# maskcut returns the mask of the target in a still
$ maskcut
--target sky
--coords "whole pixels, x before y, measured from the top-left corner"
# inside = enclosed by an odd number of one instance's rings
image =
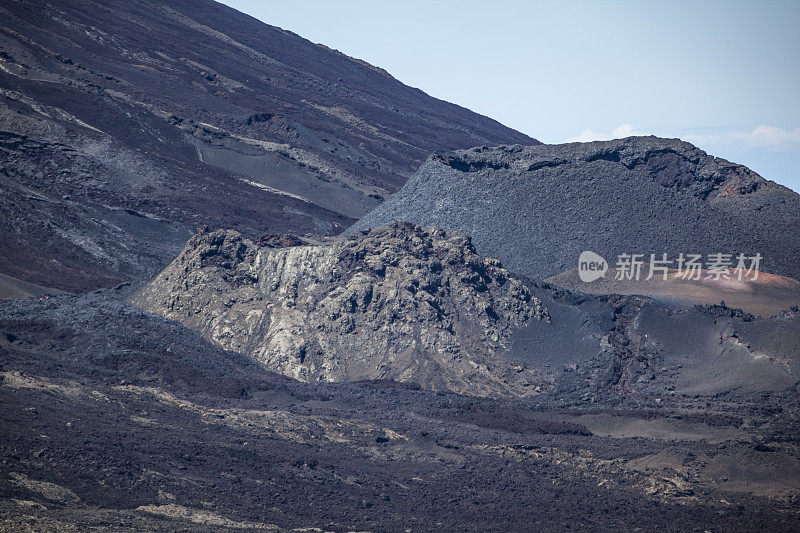
[[[800,1],[588,1],[540,2],[531,1],[367,0],[224,0],[226,4],[262,20],[382,68],[407,85],[485,115],[547,143],[598,140],[647,134],[685,139],[712,154],[749,166],[761,176],[800,191]]]

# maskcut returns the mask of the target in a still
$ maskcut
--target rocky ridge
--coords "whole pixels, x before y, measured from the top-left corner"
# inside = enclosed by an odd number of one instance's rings
[[[524,284],[503,268],[499,261],[477,255],[468,237],[438,229],[427,229],[408,224],[394,225],[317,245],[291,246],[287,248],[260,247],[233,231],[202,232],[191,239],[182,254],[153,281],[132,298],[134,303],[145,309],[182,322],[224,348],[249,355],[270,370],[304,381],[390,380],[416,383],[425,389],[444,390],[479,396],[523,396],[545,391],[552,385],[552,376],[503,356],[515,328],[548,319],[547,312]]]

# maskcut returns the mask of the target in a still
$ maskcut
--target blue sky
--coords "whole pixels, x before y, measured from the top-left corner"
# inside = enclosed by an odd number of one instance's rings
[[[381,67],[406,84],[491,117],[547,143],[648,134],[685,139],[716,155],[751,167],[762,175],[800,192],[800,1],[603,2],[453,1],[406,1],[224,0],[226,4],[262,20]]]

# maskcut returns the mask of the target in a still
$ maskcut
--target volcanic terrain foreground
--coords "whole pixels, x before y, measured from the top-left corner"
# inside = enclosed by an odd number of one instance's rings
[[[58,295],[43,303],[31,298],[0,301],[0,402],[0,523],[4,529],[199,531],[244,529],[353,531],[422,530],[508,531],[513,530],[601,530],[796,531],[800,526],[798,499],[800,468],[796,442],[800,412],[796,388],[780,391],[671,395],[661,387],[645,394],[627,395],[605,390],[595,394],[545,393],[535,401],[499,401],[426,391],[391,381],[304,384],[270,373],[241,355],[224,351],[175,322],[143,312],[121,301],[122,289],[78,296]],[[553,324],[567,321],[569,312],[596,313],[597,303],[573,301],[566,295],[550,302]]]

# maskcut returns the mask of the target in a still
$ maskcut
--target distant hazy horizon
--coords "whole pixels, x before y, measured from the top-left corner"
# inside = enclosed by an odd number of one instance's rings
[[[800,192],[800,31],[800,2],[525,2],[521,1],[489,2],[421,1],[389,2],[298,0],[224,0],[226,4],[266,22],[384,68],[403,83],[485,115],[547,143],[596,140],[647,134],[685,139],[712,154],[746,165],[765,177]]]

